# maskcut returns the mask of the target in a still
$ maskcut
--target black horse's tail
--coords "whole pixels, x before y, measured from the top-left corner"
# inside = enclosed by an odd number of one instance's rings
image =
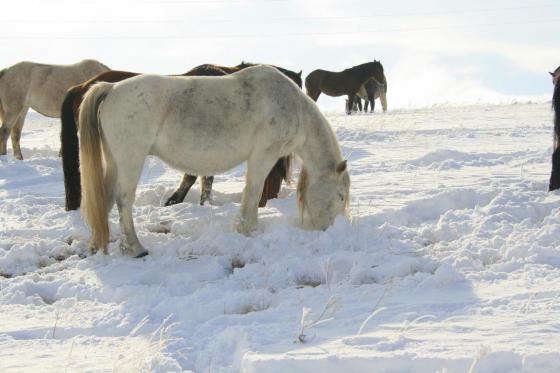
[[[65,209],[68,211],[79,209],[81,201],[81,191],[79,161],[79,146],[76,121],[74,110],[74,103],[81,93],[81,86],[76,86],[68,90],[62,105],[61,112],[61,152],[63,167],[65,191]]]
[[[554,112],[554,140],[552,160],[552,169],[549,186],[549,192],[560,188],[560,81],[555,86],[552,103],[552,105]]]
[[[288,184],[291,179],[291,171],[292,155],[288,155],[279,159],[271,170],[266,179],[264,185],[262,194],[259,203],[259,207],[264,207],[269,199],[277,198],[279,192],[281,188],[282,180],[285,180]]]

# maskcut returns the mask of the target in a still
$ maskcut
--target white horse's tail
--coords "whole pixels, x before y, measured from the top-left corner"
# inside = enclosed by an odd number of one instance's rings
[[[79,113],[80,152],[82,195],[82,212],[92,231],[92,238],[89,247],[94,250],[102,247],[105,251],[109,238],[108,211],[110,206],[106,196],[107,192],[104,180],[102,145],[102,134],[98,117],[98,108],[113,86],[108,83],[97,83],[88,91],[81,105]]]

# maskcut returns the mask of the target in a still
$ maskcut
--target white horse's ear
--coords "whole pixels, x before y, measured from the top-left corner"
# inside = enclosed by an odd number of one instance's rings
[[[299,77],[303,76],[302,75],[302,70],[300,70],[300,72],[298,74]]]
[[[345,170],[346,172],[347,166],[347,160],[344,160],[337,164],[337,165],[335,170],[338,175],[342,174]]]

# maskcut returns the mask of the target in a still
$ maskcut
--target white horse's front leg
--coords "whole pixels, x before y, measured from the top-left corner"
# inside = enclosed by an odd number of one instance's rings
[[[14,115],[5,114],[2,123],[0,127],[0,155],[7,155],[7,142],[10,135],[11,131],[14,126],[16,121],[17,121],[17,117],[13,116]]]
[[[265,180],[268,174],[274,165],[276,158],[270,158],[262,153],[259,155],[264,157],[256,160],[251,157],[247,163],[246,185],[244,189],[240,211],[235,221],[234,226],[235,230],[239,233],[246,235],[255,230],[257,226],[258,206],[262,193]]]
[[[13,129],[16,125],[21,115],[24,114],[24,108],[26,113],[27,108],[20,107],[15,109],[11,109],[10,111],[5,110],[3,114],[2,123],[0,130],[0,155],[7,155],[7,142]],[[14,153],[17,158],[17,153],[14,147]],[[19,149],[19,141],[17,141],[17,145]]]
[[[28,108],[25,108],[22,112],[18,118],[16,123],[11,132],[11,136],[13,152],[15,158],[19,160],[23,160],[23,156],[21,151],[20,142],[21,134]]]

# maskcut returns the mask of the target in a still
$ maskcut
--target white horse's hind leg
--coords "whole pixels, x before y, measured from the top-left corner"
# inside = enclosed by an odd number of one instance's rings
[[[238,233],[247,235],[257,227],[258,206],[262,193],[265,179],[279,157],[279,156],[274,157],[269,156],[275,152],[262,151],[258,156],[251,156],[247,162],[246,184],[243,193],[241,208],[238,216],[234,224],[234,227]]]
[[[24,109],[18,118],[16,123],[11,132],[11,138],[14,157],[19,160],[23,160],[23,157],[20,146],[20,142],[21,134],[25,119],[27,114],[28,108],[24,108]]]
[[[132,208],[135,198],[136,189],[140,176],[142,170],[143,162],[139,165],[135,165],[131,168],[129,163],[128,167],[120,168],[117,172],[115,190],[115,194],[119,215],[120,226],[123,234],[124,235],[121,242],[121,248],[124,254],[136,257],[141,257],[148,254],[147,250],[140,243],[136,234],[133,221]]]

